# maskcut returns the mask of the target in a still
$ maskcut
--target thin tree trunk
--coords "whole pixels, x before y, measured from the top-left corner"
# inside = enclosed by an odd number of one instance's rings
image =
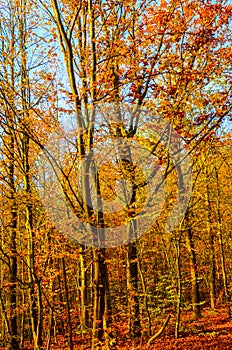
[[[103,339],[104,331],[110,323],[111,307],[110,302],[108,280],[108,276],[107,269],[105,261],[105,254],[106,252],[104,248],[99,249],[93,248],[94,269],[94,273],[93,282],[94,286],[93,307],[93,322],[92,331],[93,335],[92,340],[92,349],[96,348],[97,344],[101,344]]]
[[[208,217],[207,224],[207,231],[209,236],[210,250],[210,279],[209,283],[210,287],[210,299],[211,309],[215,311],[216,286],[215,288],[216,274],[215,251],[214,242],[214,234],[212,228],[211,208],[210,195],[210,191],[208,183],[209,179],[208,174],[206,169],[206,190],[207,210]]]
[[[85,256],[86,247],[82,246],[81,249],[79,256],[80,273],[79,278],[80,301],[81,305],[80,306],[80,319],[82,335],[83,336],[86,329],[88,320],[87,317],[87,312],[86,308],[87,304],[87,288],[86,283],[87,285],[86,275]]]
[[[182,291],[182,287],[181,278],[182,280],[181,271],[180,251],[180,244],[181,236],[179,235],[176,240],[175,244],[176,254],[176,261],[177,281],[177,291],[176,298],[177,296],[176,309],[176,314],[175,333],[175,337],[178,338],[179,336],[180,319],[181,311],[181,305]]]
[[[222,224],[221,208],[220,199],[220,194],[221,196],[220,190],[220,186],[219,182],[218,171],[215,166],[215,170],[217,189],[217,210],[218,228],[219,242],[220,246],[221,258],[221,263],[223,279],[224,290],[226,307],[227,309],[228,316],[231,317],[231,311],[229,303],[228,292],[228,284],[226,268],[225,263],[225,256],[223,239]]]
[[[98,257],[94,248],[93,250],[94,267],[93,274],[93,315],[92,334],[92,350],[94,350],[96,345],[96,338],[100,340],[101,340],[100,334],[96,335],[97,329],[99,329],[98,325],[99,317],[99,269]]]
[[[137,252],[137,248],[136,243],[137,242],[133,241],[129,243],[127,250],[127,284],[128,300],[129,322],[129,327],[130,337],[133,339],[137,338],[141,336],[140,313],[139,307],[138,286],[138,269]],[[131,224],[133,228],[129,228],[134,229],[134,225],[137,223],[132,221]]]
[[[53,315],[53,309],[50,309],[50,313],[49,326],[47,339],[47,343],[46,350],[50,350],[51,344],[52,335],[52,331]]]
[[[17,306],[17,272],[18,268],[17,259],[17,216],[16,188],[15,181],[15,167],[16,157],[15,153],[16,149],[15,145],[16,141],[15,130],[15,115],[13,110],[8,108],[8,103],[7,105],[5,113],[7,117],[7,121],[9,129],[7,133],[9,135],[7,149],[8,149],[7,164],[9,164],[8,171],[8,179],[10,190],[10,204],[9,223],[10,221],[9,230],[10,243],[9,268],[9,281],[10,285],[8,291],[8,300],[10,312],[9,319],[10,340],[8,349],[13,350],[18,350],[19,348]],[[15,81],[15,63],[16,51],[15,47],[16,37],[15,31],[16,17],[15,10],[12,8],[10,26],[11,36],[10,38],[11,42],[11,56],[12,56],[10,68],[11,92],[9,92],[8,101],[14,109],[15,101],[14,91]]]
[[[72,325],[70,311],[69,294],[67,280],[66,270],[65,265],[65,261],[63,256],[61,261],[62,263],[62,268],[64,283],[65,297],[66,307],[67,317],[68,335],[68,341],[69,349],[72,350],[73,350],[73,345],[72,332],[73,334]]]
[[[1,312],[3,316],[2,321],[2,330],[5,330],[4,323],[5,320],[6,328],[6,332],[9,339],[11,336],[10,323],[8,317],[6,308],[6,304],[2,294],[2,288],[0,288],[0,298],[1,308]],[[5,331],[4,333],[1,335],[4,335]],[[4,318],[4,322],[3,320]]]
[[[187,211],[185,216],[186,220],[186,226],[187,224],[186,231],[186,246],[188,250],[189,254],[190,264],[190,271],[191,275],[192,291],[191,295],[192,297],[192,306],[194,314],[195,314],[196,318],[201,317],[200,303],[199,286],[197,267],[196,256],[193,238],[192,236],[192,232],[191,225],[189,218],[189,212]]]
[[[147,314],[148,324],[148,336],[151,337],[152,328],[151,319],[151,313],[150,313],[148,304],[147,289],[146,284],[142,269],[141,268],[141,264],[139,260],[138,263],[138,270],[140,277],[142,285],[144,297],[144,307]]]
[[[29,283],[30,287],[29,291],[30,313],[33,337],[34,347],[35,350],[39,349],[42,345],[42,306],[40,294],[41,294],[39,282],[36,277],[35,270],[35,258],[34,247],[35,241],[33,223],[33,212],[31,186],[29,156],[30,139],[25,130],[25,132],[22,137],[22,162],[24,187],[26,202],[26,217],[25,226],[27,234],[28,244],[28,255]],[[26,7],[26,3],[22,0],[22,5],[19,9],[19,27],[20,43],[21,65],[21,88],[22,108],[25,127],[27,127],[27,120],[29,120],[30,97],[28,77],[27,62],[26,41],[25,37],[27,28],[26,20],[26,16],[23,11]],[[35,284],[37,282],[37,290],[38,296],[36,295]]]
[[[9,348],[11,350],[18,350],[19,348],[18,336],[17,313],[17,278],[16,280],[17,274],[17,250],[16,246],[17,232],[17,210],[15,198],[14,168],[14,160],[13,158],[10,160],[9,173],[9,181],[11,189],[11,193],[10,224],[10,250],[11,248],[9,263],[9,280],[10,284],[8,297],[9,296],[10,315],[9,320],[10,336],[11,336]],[[14,138],[11,134],[10,145],[10,152],[12,157],[14,157]]]

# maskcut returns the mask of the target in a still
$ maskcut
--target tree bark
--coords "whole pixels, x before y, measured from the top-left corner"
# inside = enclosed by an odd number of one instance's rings
[[[137,249],[136,242],[134,241],[129,244],[127,250],[127,283],[128,301],[129,323],[129,327],[130,337],[133,339],[137,338],[141,336],[140,313],[139,307],[138,284],[138,264]],[[130,229],[134,229],[136,222],[132,222],[130,228]]]
[[[189,211],[187,211],[185,216],[187,228],[186,226],[186,246],[188,250],[189,254],[190,269],[191,277],[192,290],[191,294],[192,298],[192,305],[193,311],[196,317],[196,318],[201,317],[200,303],[199,284],[197,266],[196,256],[194,243],[193,238],[190,219],[189,218]]]
[[[177,288],[176,299],[177,297],[176,306],[176,314],[175,333],[175,337],[178,338],[179,336],[180,318],[181,312],[181,308],[182,288],[182,283],[181,264],[180,245],[181,236],[179,233],[178,237],[176,237],[175,245],[176,253],[176,261],[177,281]]]
[[[72,350],[73,350],[73,341],[72,334],[73,334],[71,317],[70,310],[69,293],[67,279],[65,263],[64,257],[63,256],[61,260],[62,264],[62,268],[64,283],[65,298],[66,306],[67,317],[68,335],[68,341],[69,349]]]
[[[221,194],[219,180],[218,171],[216,167],[215,166],[215,171],[217,190],[217,211],[218,231],[219,239],[221,258],[221,264],[223,279],[224,290],[226,307],[227,309],[228,316],[231,317],[231,311],[229,303],[228,292],[228,284],[227,273],[225,263],[225,256],[223,239],[222,224],[221,208],[220,197]]]
[[[208,217],[207,224],[207,230],[209,238],[210,248],[210,273],[209,277],[210,293],[210,300],[211,310],[215,310],[216,289],[215,283],[216,279],[216,267],[215,256],[214,237],[214,233],[212,227],[211,203],[210,198],[209,178],[208,173],[206,168],[206,192],[207,212]]]
[[[17,257],[17,207],[15,196],[16,191],[15,186],[15,161],[14,157],[15,147],[15,142],[13,132],[13,122],[9,121],[11,124],[9,130],[10,135],[9,144],[9,150],[10,154],[9,161],[9,181],[11,194],[10,203],[10,248],[9,271],[9,284],[8,301],[10,309],[9,325],[10,333],[10,339],[9,350],[18,350],[19,348],[18,330],[17,303],[17,272],[18,268]]]

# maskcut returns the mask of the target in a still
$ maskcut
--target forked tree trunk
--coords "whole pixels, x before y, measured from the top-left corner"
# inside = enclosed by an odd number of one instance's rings
[[[72,45],[72,39],[69,35],[63,23],[57,0],[51,0],[54,16],[58,31],[60,40],[60,45],[63,51],[66,68],[73,98],[76,115],[78,129],[85,132],[78,134],[77,148],[79,159],[86,157],[87,161],[83,165],[82,191],[83,199],[83,208],[84,214],[89,230],[89,235],[93,234],[90,223],[93,212],[91,204],[89,176],[90,170],[90,166],[87,158],[91,151],[93,142],[92,125],[90,124],[91,116],[84,120],[87,106],[88,103],[94,105],[96,98],[96,54],[95,31],[95,19],[94,8],[92,0],[88,0],[85,7],[78,14],[77,22],[80,29],[82,20],[86,21],[88,16],[88,25],[83,27],[79,32],[83,33],[79,36],[81,67],[83,74],[82,56],[84,48],[86,44],[86,37],[90,38],[90,48],[91,62],[89,74],[91,101],[88,101],[87,96],[84,92],[82,102],[80,99],[77,86],[74,57]],[[108,284],[107,269],[105,259],[105,249],[93,247],[93,288],[94,292],[93,301],[93,328],[92,347],[95,348],[96,342],[102,341],[103,335],[103,322],[107,308],[107,295]],[[104,228],[104,221],[98,208],[97,219],[99,227]],[[82,321],[85,317],[84,295],[83,294],[82,315]],[[84,109],[84,114],[82,114],[82,105]],[[83,81],[85,73],[81,76]],[[93,238],[99,240],[99,236]]]

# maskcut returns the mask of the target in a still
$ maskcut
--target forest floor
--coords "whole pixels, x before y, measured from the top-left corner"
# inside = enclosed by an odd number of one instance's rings
[[[197,350],[216,350],[220,349],[227,350],[232,350],[232,318],[229,318],[226,310],[220,309],[216,313],[206,309],[201,312],[203,317],[197,320],[193,319],[193,315],[189,312],[182,316],[180,328],[180,334],[178,339],[174,338],[175,321],[173,317],[170,321],[166,328],[160,337],[158,338],[150,345],[149,350],[172,350],[181,349],[186,350],[190,349]],[[139,345],[141,346],[134,347],[134,349],[144,350],[149,348],[144,344]],[[121,348],[119,345],[119,350],[133,349],[133,347],[124,346],[121,343]],[[160,329],[157,326],[157,331]]]
[[[124,331],[122,326],[122,332],[118,344],[118,346],[114,349],[121,350],[174,350],[178,349],[185,350],[220,350],[232,350],[232,318],[229,318],[225,309],[221,309],[214,312],[206,309],[202,311],[202,318],[194,319],[192,313],[188,312],[182,315],[181,319],[179,339],[176,339],[174,335],[175,323],[175,319],[173,316],[164,331],[148,348],[147,343],[148,339],[141,339],[140,344],[132,344],[126,337],[126,326]],[[74,350],[87,350],[91,349],[90,343],[86,338],[83,345],[83,339],[75,338],[74,341]],[[50,350],[67,350],[69,349],[62,336],[57,336],[57,340],[56,343],[51,344]],[[34,346],[27,344],[23,349],[32,350]],[[157,328],[154,329],[154,333],[162,327],[162,324],[157,324]],[[99,348],[103,350],[106,348],[105,347]],[[0,350],[5,350],[5,348],[0,348]]]

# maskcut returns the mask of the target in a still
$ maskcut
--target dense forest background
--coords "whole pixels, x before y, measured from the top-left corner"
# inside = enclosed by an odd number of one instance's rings
[[[232,7],[230,1],[177,0],[173,1],[133,0],[82,0],[78,1],[60,0],[6,0],[0,2],[0,258],[0,346],[13,350],[25,348],[42,349],[102,349],[150,346],[170,322],[171,338],[179,338],[187,327],[186,313],[197,322],[205,315],[205,310],[220,311],[230,317],[232,290],[232,195],[231,191],[232,173],[231,117],[232,99],[231,23]],[[146,194],[146,185],[141,171],[137,171],[130,157],[130,146],[126,147],[127,158],[119,156],[117,168],[118,176],[131,182],[132,195],[121,216],[113,216],[114,226],[118,221],[130,222],[126,234],[131,238],[126,245],[108,247],[95,243],[102,239],[98,234],[99,230],[113,223],[108,214],[101,210],[102,199],[110,201],[115,198],[115,167],[106,162],[95,173],[94,187],[98,197],[98,209],[91,208],[90,162],[83,162],[84,175],[81,194],[75,179],[79,176],[77,162],[87,159],[95,144],[100,142],[94,112],[96,105],[114,103],[115,112],[119,117],[121,104],[126,103],[136,107],[128,123],[119,118],[113,124],[109,119],[104,126],[108,138],[133,139],[148,150],[162,168],[166,189],[165,200],[157,220],[150,223],[147,232],[140,236],[136,217],[141,212]],[[89,237],[93,237],[93,244],[82,244],[61,233],[44,206],[38,186],[41,175],[46,179],[46,172],[38,160],[42,153],[46,154],[46,143],[60,121],[69,117],[75,118],[77,126],[73,148],[58,165],[60,173],[58,184],[74,214],[89,227]],[[192,175],[192,189],[187,208],[182,218],[172,230],[167,230],[165,225],[177,198],[178,186],[178,172],[161,140],[139,134],[138,125],[142,106],[153,111],[153,125],[160,116],[171,125],[184,145],[191,163]]]

